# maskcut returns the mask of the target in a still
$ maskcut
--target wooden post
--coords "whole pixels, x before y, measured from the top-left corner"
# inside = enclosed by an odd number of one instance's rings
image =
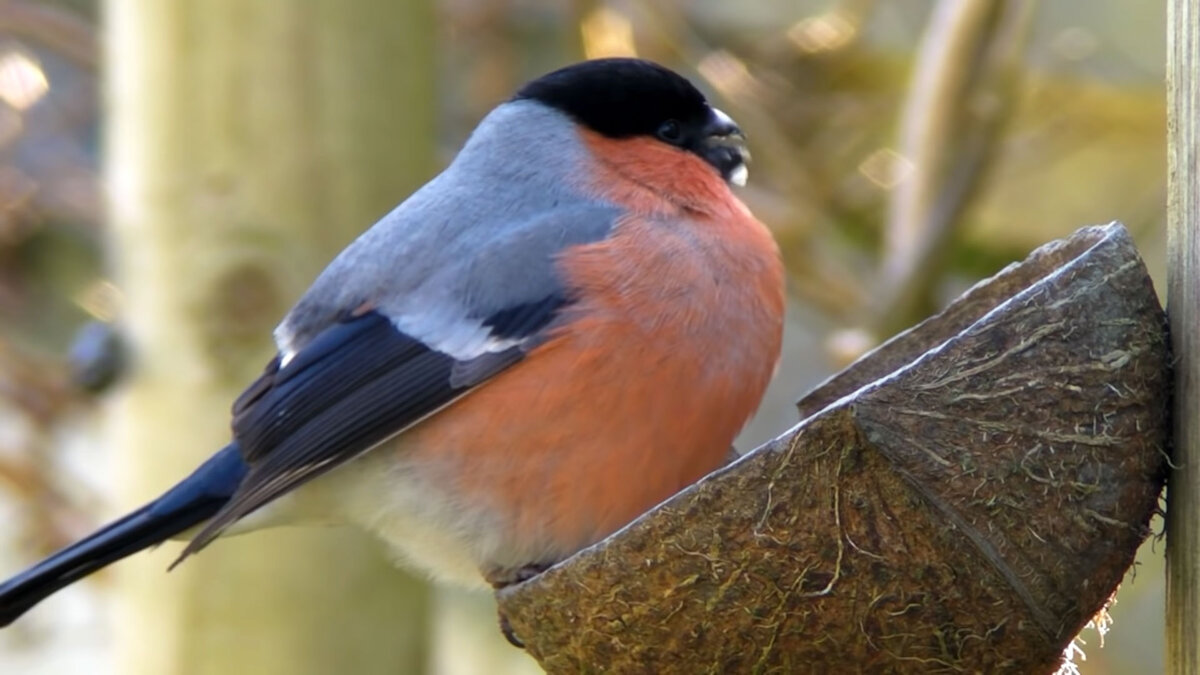
[[[1168,141],[1168,307],[1175,363],[1174,435],[1174,470],[1170,477],[1167,516],[1167,671],[1175,675],[1194,675],[1200,672],[1200,550],[1200,188],[1197,162],[1200,152],[1200,80],[1196,77],[1200,64],[1200,0],[1168,0],[1167,73]]]

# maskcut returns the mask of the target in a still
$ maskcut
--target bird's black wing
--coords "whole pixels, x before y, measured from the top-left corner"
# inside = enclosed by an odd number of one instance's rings
[[[233,405],[233,432],[249,470],[236,492],[184,549],[180,560],[204,547],[235,521],[292,489],[361,454],[455,401],[479,384],[520,360],[528,347],[519,338],[534,336],[552,320],[566,300],[556,292],[539,300],[504,309],[481,321],[493,334],[517,343],[503,351],[485,352],[469,360],[457,359],[399,331],[389,319],[375,311],[348,318],[325,329],[283,365],[277,357]]]

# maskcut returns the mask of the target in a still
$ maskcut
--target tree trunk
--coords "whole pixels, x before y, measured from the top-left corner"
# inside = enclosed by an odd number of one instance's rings
[[[109,414],[123,507],[133,507],[160,493],[229,439],[229,404],[272,355],[271,328],[331,256],[430,174],[433,154],[433,16],[431,2],[239,0],[153,3],[113,0],[106,3],[108,84],[107,161],[116,274],[125,295],[124,320],[136,368],[130,385],[115,401]],[[373,543],[355,532],[316,529],[271,531],[217,543],[169,575],[164,570],[180,547],[170,544],[118,566],[117,673],[182,673],[420,673],[426,656],[426,586],[399,573]]]

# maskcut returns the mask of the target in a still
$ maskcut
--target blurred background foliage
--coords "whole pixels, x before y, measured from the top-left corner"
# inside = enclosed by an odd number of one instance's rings
[[[1161,290],[1164,278],[1165,124],[1163,78],[1164,7],[1161,3],[943,0],[752,0],[625,0],[437,0],[437,36],[438,99],[437,120],[436,137],[444,165],[484,114],[525,80],[581,57],[634,54],[666,63],[691,77],[748,131],[755,163],[743,198],[778,237],[789,267],[792,304],[784,363],[762,412],[738,445],[744,451],[796,422],[791,400],[825,376],[1031,249],[1083,225],[1121,219],[1133,232]],[[96,0],[0,1],[0,518],[0,573],[4,575],[92,529],[112,496],[95,478],[107,455],[92,439],[105,385],[120,371],[120,290],[106,277],[104,213],[100,175],[101,8]],[[7,672],[105,672],[106,575],[100,574],[46,611],[0,634],[0,670]],[[1160,672],[1162,646],[1162,548],[1150,542],[1143,552],[1136,579],[1126,583],[1112,612],[1115,622],[1105,640],[1085,632],[1087,658],[1075,664],[1084,673]],[[531,672],[523,656],[496,642],[488,598],[449,595],[435,618],[431,672]],[[481,657],[462,649],[477,640]]]

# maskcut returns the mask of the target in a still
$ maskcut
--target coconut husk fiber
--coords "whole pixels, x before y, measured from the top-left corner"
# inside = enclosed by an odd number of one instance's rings
[[[500,608],[517,636],[548,673],[636,673],[1051,672],[1069,641],[1111,597],[1147,533],[1165,477],[1170,373],[1164,317],[1143,264],[1123,226],[1115,225],[1085,228],[972,288],[943,312],[887,342],[801,399],[800,425],[680,493],[614,535],[524,583],[497,592]]]

